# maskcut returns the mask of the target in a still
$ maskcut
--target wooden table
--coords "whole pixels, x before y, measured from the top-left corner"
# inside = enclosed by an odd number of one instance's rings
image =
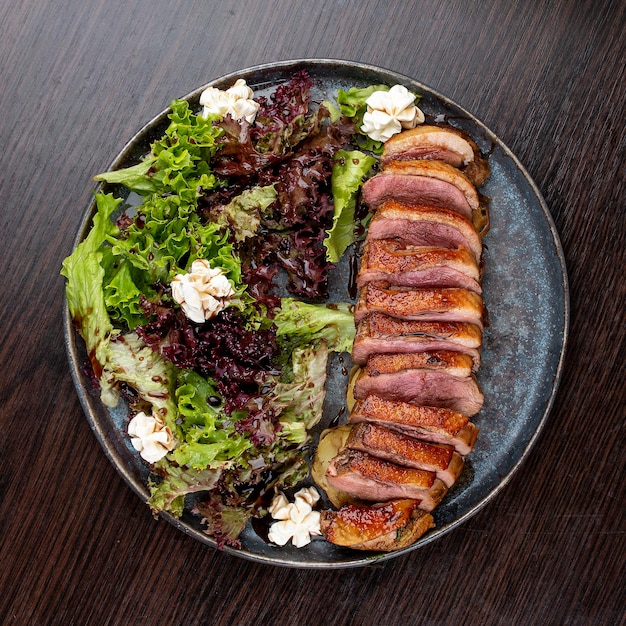
[[[507,2],[341,0],[135,1],[1,1],[0,184],[2,231],[2,292],[0,494],[0,620],[7,624],[614,624],[626,621],[625,425],[626,193],[625,184],[626,4],[617,0]],[[571,289],[571,325],[566,364],[553,411],[531,454],[503,491],[471,520],[426,547],[373,567],[327,571],[297,570],[261,565],[205,547],[149,513],[105,457],[84,416],[70,376],[62,333],[63,281],[58,274],[92,194],[92,175],[105,169],[126,140],[170,101],[219,76],[245,67],[283,59],[320,57],[361,61],[409,75],[460,103],[500,136],[525,165],[547,201],[563,243]]]

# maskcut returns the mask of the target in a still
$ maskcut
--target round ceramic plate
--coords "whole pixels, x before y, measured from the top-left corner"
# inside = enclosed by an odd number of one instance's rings
[[[208,86],[226,89],[238,78],[244,78],[257,95],[266,95],[300,69],[306,69],[315,83],[313,100],[334,99],[337,90],[383,83],[391,86],[398,83],[421,95],[420,108],[427,114],[467,130],[485,152],[490,153],[491,177],[480,191],[490,198],[491,228],[485,239],[484,297],[489,315],[489,325],[485,332],[482,365],[477,377],[485,395],[484,409],[472,420],[481,428],[476,446],[466,459],[464,471],[434,514],[436,527],[409,548],[391,553],[370,553],[341,548],[320,539],[301,549],[271,545],[249,524],[241,536],[242,549],[225,548],[230,553],[257,561],[289,567],[332,568],[359,566],[393,558],[429,543],[470,518],[504,487],[530,450],[549,414],[561,373],[568,328],[569,304],[566,269],[559,238],[544,200],[520,162],[502,142],[477,119],[450,100],[409,77],[372,66],[332,60],[307,60],[276,63],[250,68],[219,78],[184,97],[198,110],[199,93]],[[70,365],[79,397],[90,423],[111,462],[140,497],[147,502],[147,471],[126,436],[127,410],[124,404],[113,410],[105,408],[83,371],[85,356],[83,342],[75,332],[66,307],[65,330]],[[112,163],[110,170],[133,165],[166,130],[168,109],[164,111],[135,134]],[[345,405],[346,368],[331,368],[323,420],[317,432],[334,420]],[[181,519],[162,515],[182,531],[204,543],[215,546],[215,541],[204,533],[199,520],[187,508]],[[337,267],[331,280],[330,299],[337,301],[350,300],[346,290],[348,268],[344,262]],[[86,236],[96,209],[93,203],[86,211],[76,243]],[[124,196],[124,190],[105,185],[106,190]]]

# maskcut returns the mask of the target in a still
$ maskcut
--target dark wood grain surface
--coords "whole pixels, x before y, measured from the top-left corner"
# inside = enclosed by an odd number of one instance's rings
[[[0,218],[2,223],[0,381],[0,622],[8,624],[615,624],[626,623],[625,423],[626,195],[625,180],[626,2],[608,0],[511,2],[507,1],[257,0],[167,2],[163,0],[0,0]],[[104,170],[126,140],[171,101],[213,78],[248,66],[285,59],[322,57],[371,63],[412,76],[463,105],[500,136],[525,165],[547,201],[563,243],[571,288],[571,326],[565,370],[553,410],[530,456],[503,491],[471,520],[424,548],[374,567],[328,571],[285,569],[253,563],[203,546],[152,515],[109,463],[85,419],[70,377],[62,331],[63,281],[58,274],[92,194],[92,175]]]

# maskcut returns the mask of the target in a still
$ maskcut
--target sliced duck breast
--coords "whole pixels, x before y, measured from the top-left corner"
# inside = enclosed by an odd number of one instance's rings
[[[352,505],[344,505],[338,511],[328,510],[321,511],[320,528],[326,540],[336,545],[362,550],[390,551],[402,549],[412,544],[435,525],[433,518],[429,513],[418,508],[419,502],[410,498],[366,506]]]
[[[458,169],[442,161],[432,160],[395,160],[386,163],[381,173],[407,175],[420,177],[433,178],[450,184],[457,188],[463,195],[471,210],[477,210],[480,204],[478,194],[475,187],[467,177]]]
[[[481,263],[482,245],[480,237],[471,221],[458,213],[448,209],[423,205],[412,205],[391,200],[380,205],[370,222],[367,236],[369,240],[378,239],[397,239],[405,245],[439,247],[451,249],[456,249],[462,246],[468,248],[472,253],[477,263]]]
[[[481,293],[479,266],[471,252],[465,247],[450,249],[438,247],[406,246],[394,239],[368,239],[364,245],[359,272],[357,276],[357,284],[359,288],[370,282],[385,282],[397,286],[422,287],[458,287]]]
[[[474,159],[474,151],[470,143],[458,133],[453,132],[447,128],[423,124],[395,135],[385,142],[383,153],[380,159],[383,165],[394,160],[415,160],[422,159],[443,161],[457,168],[464,167]]]
[[[436,322],[399,320],[380,313],[372,313],[358,323],[355,339],[353,343],[352,356],[353,363],[364,365],[370,356],[376,354],[408,354],[440,350],[458,352],[469,355],[473,362],[473,370],[477,371],[480,365],[480,349],[482,341],[482,331],[478,325],[456,322]]]
[[[484,402],[484,397],[474,376],[458,378],[443,371],[424,369],[408,369],[389,374],[370,375],[365,368],[360,371],[354,383],[353,392],[355,400],[363,399],[372,394],[386,399],[449,409],[470,417],[479,412]]]
[[[459,189],[450,183],[429,176],[415,176],[393,172],[382,171],[366,181],[362,188],[362,198],[372,212],[384,203],[393,200],[408,204],[434,206],[451,210],[468,219],[472,217],[472,210],[465,197]]]
[[[359,500],[378,503],[396,499],[413,499],[419,501],[419,508],[426,511],[432,511],[441,501],[446,494],[448,489],[444,482],[437,478],[434,472],[399,466],[363,452],[345,449],[331,461],[326,472],[327,481],[334,487],[347,493]]]
[[[466,455],[471,451],[477,438],[478,428],[470,421],[468,417],[450,409],[418,405],[404,402],[385,399],[375,395],[369,395],[363,400],[356,402],[348,418],[350,423],[366,422],[383,426],[422,440],[427,441],[452,445],[459,454]]]
[[[452,486],[457,479],[463,467],[463,457],[455,451],[453,446],[426,442],[387,428],[365,422],[361,422],[353,427],[346,443],[348,448],[365,452],[375,457],[389,461],[401,466],[434,471],[437,477],[443,481],[448,487]]]
[[[417,289],[412,289],[404,287],[381,287],[376,284],[367,284],[361,289],[354,313],[354,318],[356,323],[372,313],[378,312],[401,319],[410,320],[463,322],[474,324],[482,328],[483,322],[483,302],[481,296],[472,291],[457,288]]]
[[[395,135],[385,143],[385,147],[381,159],[382,164],[395,160],[406,160],[427,159],[443,161],[460,169],[475,187],[479,187],[484,184],[490,175],[490,165],[477,144],[466,131],[448,124],[422,125]]]
[[[449,209],[457,212],[467,218],[472,219],[472,211],[479,209],[479,199],[475,188],[466,176],[457,169],[443,162],[437,161],[392,161],[380,172],[365,182],[362,188],[362,198],[371,210],[375,210],[386,201],[394,200],[409,204],[435,206]]]

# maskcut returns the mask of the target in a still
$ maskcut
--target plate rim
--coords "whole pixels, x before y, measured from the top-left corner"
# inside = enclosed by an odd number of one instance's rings
[[[178,99],[192,101],[207,87],[247,75],[277,71],[283,72],[314,68],[330,71],[340,66],[348,66],[363,72],[387,75],[397,82],[412,85],[427,92],[437,99],[459,111],[480,128],[513,162],[529,186],[540,208],[551,236],[551,241],[560,272],[559,282],[563,291],[563,318],[559,323],[560,349],[549,396],[536,427],[526,442],[519,457],[494,488],[466,511],[450,522],[437,528],[437,533],[429,533],[407,548],[387,553],[367,553],[354,550],[355,559],[335,562],[323,561],[310,561],[296,562],[279,557],[275,559],[265,555],[225,546],[222,551],[235,556],[263,564],[304,569],[341,569],[365,566],[399,557],[431,543],[469,520],[495,498],[510,481],[527,458],[544,428],[555,401],[562,378],[569,336],[570,318],[570,293],[566,261],[561,241],[553,218],[539,188],[525,167],[507,145],[479,119],[456,102],[420,81],[391,69],[356,61],[327,58],[292,59],[259,64],[224,74],[191,91]],[[64,283],[63,290],[63,314],[64,340],[72,378],[81,404],[91,428],[112,465],[136,494],[146,504],[148,500],[148,488],[126,469],[124,460],[107,438],[104,428],[95,415],[97,399],[91,396],[80,379],[79,338],[69,312]],[[127,141],[111,162],[106,171],[114,169],[127,160],[134,145],[151,129],[164,122],[171,110],[168,106],[147,122]],[[166,512],[160,512],[158,516],[201,543],[216,548],[215,540],[198,530],[190,527],[179,519]],[[72,252],[91,228],[95,207],[94,198],[84,213],[72,246]],[[92,188],[92,196],[104,185],[99,183]]]

